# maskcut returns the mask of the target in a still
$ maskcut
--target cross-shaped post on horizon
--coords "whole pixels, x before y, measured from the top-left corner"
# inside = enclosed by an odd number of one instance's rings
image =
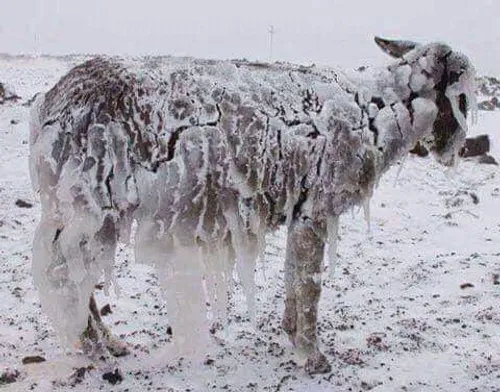
[[[273,60],[273,43],[275,31],[273,24],[268,27],[268,31],[270,38],[269,57],[269,62],[271,63]]]

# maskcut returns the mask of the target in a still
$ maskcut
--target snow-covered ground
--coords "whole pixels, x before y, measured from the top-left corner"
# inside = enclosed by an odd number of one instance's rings
[[[16,370],[20,372],[15,383],[0,385],[2,391],[104,390],[123,391],[475,391],[500,391],[500,175],[498,165],[479,165],[474,159],[463,161],[457,169],[447,172],[430,158],[408,157],[395,184],[399,167],[393,168],[383,179],[371,203],[371,230],[369,234],[362,212],[354,211],[341,219],[339,257],[333,279],[325,273],[319,323],[322,348],[332,364],[332,373],[309,377],[297,363],[291,346],[280,327],[283,304],[283,270],[285,231],[268,236],[268,247],[257,273],[257,327],[252,328],[241,291],[238,286],[232,299],[229,324],[226,330],[215,329],[211,344],[207,344],[207,356],[191,363],[168,355],[171,340],[168,317],[156,276],[151,268],[134,263],[130,249],[120,248],[116,264],[120,295],[97,292],[99,305],[110,304],[113,312],[104,319],[131,347],[132,355],[116,360],[125,380],[114,386],[101,378],[111,365],[94,364],[83,378],[74,376],[76,369],[93,365],[84,356],[65,353],[41,309],[30,273],[31,243],[40,211],[38,200],[31,190],[28,172],[28,107],[22,105],[36,92],[48,89],[77,60],[42,58],[0,58],[0,81],[12,86],[23,99],[19,102],[0,105],[0,361],[0,376]],[[480,112],[478,125],[471,132],[475,134],[488,133],[493,140],[492,155],[500,159],[500,112]],[[23,357],[41,355],[48,361],[38,364],[22,365]],[[32,203],[31,209],[16,205],[17,199]]]

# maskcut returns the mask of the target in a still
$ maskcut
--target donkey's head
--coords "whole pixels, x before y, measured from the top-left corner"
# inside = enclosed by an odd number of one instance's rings
[[[437,109],[437,113],[430,129],[423,133],[421,142],[433,153],[439,162],[447,166],[455,164],[458,152],[463,145],[467,129],[466,119],[468,109],[475,115],[476,105],[474,92],[475,74],[474,69],[466,56],[453,50],[445,44],[437,43],[422,45],[413,42],[388,40],[376,37],[375,41],[384,51],[393,57],[398,58],[398,62],[390,67],[391,71],[403,76],[397,80],[401,97],[408,105],[410,112],[414,109],[413,100],[420,98],[432,101]]]

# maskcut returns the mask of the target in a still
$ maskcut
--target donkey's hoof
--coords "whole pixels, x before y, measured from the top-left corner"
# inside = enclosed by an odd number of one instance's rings
[[[289,317],[285,314],[282,321],[282,328],[286,333],[290,342],[291,342],[294,347],[296,346],[296,320],[293,318]]]
[[[331,370],[331,366],[327,359],[326,359],[325,355],[318,351],[309,356],[305,364],[305,371],[309,374],[318,374],[329,373]]]
[[[125,342],[119,340],[118,338],[113,337],[109,339],[108,339],[106,343],[106,347],[111,355],[115,357],[121,357],[130,354],[130,350]]]

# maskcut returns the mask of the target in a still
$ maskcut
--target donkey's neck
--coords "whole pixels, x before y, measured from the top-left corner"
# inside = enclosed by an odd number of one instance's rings
[[[360,106],[366,114],[369,129],[373,135],[373,147],[377,153],[379,166],[381,174],[403,157],[413,148],[417,141],[424,139],[431,134],[433,124],[437,115],[437,108],[435,103],[436,95],[434,90],[429,88],[418,89],[409,82],[412,69],[409,65],[401,66],[395,71],[388,68],[379,69],[371,72],[358,72],[356,83],[359,90],[359,95],[363,97],[360,101]]]

